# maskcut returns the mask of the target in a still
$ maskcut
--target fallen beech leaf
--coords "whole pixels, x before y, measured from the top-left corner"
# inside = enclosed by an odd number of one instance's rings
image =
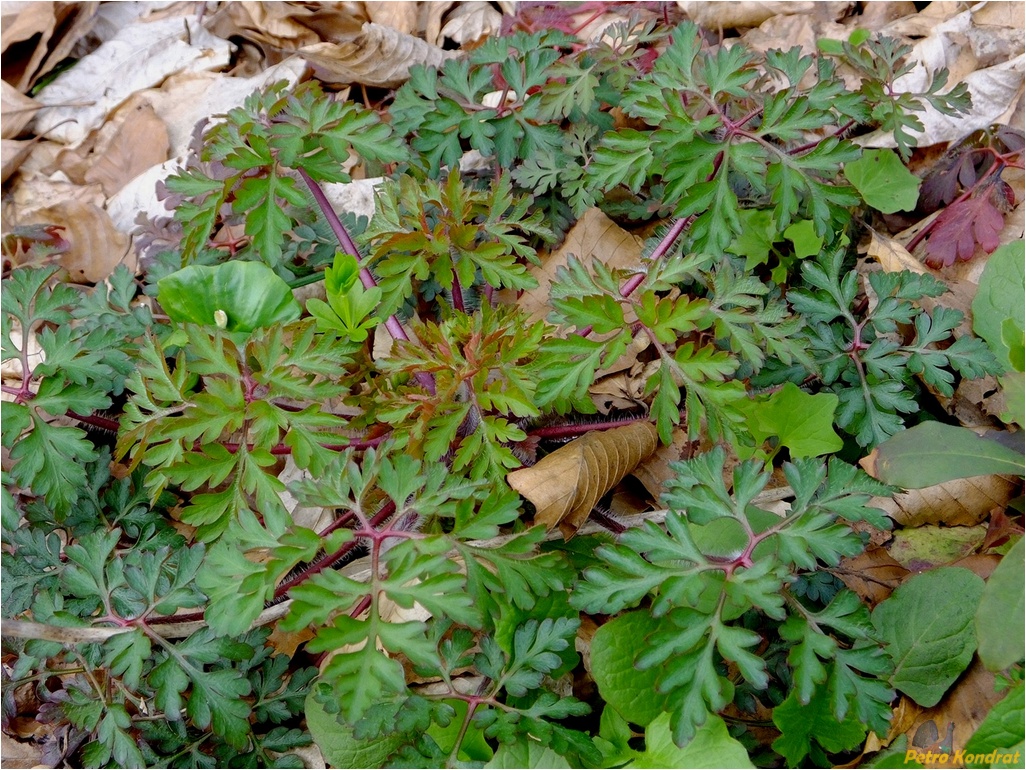
[[[509,473],[506,478],[510,486],[535,505],[536,511],[535,522],[545,525],[549,530],[558,525],[565,539],[570,539],[587,519],[597,501],[656,449],[658,435],[654,426],[646,421],[639,421],[623,427],[601,432],[590,432],[551,453],[534,466]]]
[[[163,163],[168,157],[169,142],[167,129],[149,104],[137,103],[128,112],[110,140],[97,148],[94,161],[83,177],[86,184],[99,183],[108,198],[117,193],[129,182],[153,166]]]
[[[542,256],[542,266],[530,269],[531,273],[538,282],[537,287],[522,294],[518,300],[513,293],[501,295],[517,303],[530,317],[531,322],[544,319],[552,309],[549,300],[550,286],[554,281],[557,270],[566,265],[567,257],[572,255],[587,264],[593,259],[601,262],[609,268],[636,268],[640,265],[643,243],[642,239],[622,229],[596,207],[586,211],[568,233],[562,245],[546,257]]]
[[[447,60],[460,54],[441,49],[413,36],[379,24],[366,23],[358,35],[349,36],[338,42],[322,42],[300,48],[298,54],[315,67],[318,78],[325,82],[337,84],[361,83],[370,86],[396,88],[408,79],[410,68],[415,65],[440,67]]]
[[[881,235],[874,230],[870,229],[870,240],[867,250],[867,254],[878,261],[885,272],[898,272],[905,270],[918,274],[927,274],[931,272],[898,241]]]
[[[658,500],[663,493],[665,483],[676,477],[676,473],[669,467],[670,463],[686,459],[688,449],[691,444],[686,429],[676,426],[673,430],[671,443],[667,445],[660,445],[653,453],[643,460],[635,470],[633,474],[644,486],[654,499]]]
[[[888,597],[910,573],[882,547],[871,547],[858,556],[842,559],[837,568],[829,571],[867,603],[871,608]]]

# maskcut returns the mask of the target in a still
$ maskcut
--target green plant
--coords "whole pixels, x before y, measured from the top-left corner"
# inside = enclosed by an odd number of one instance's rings
[[[1021,323],[1001,321],[1012,300],[997,290],[974,317],[983,340],[958,334],[962,313],[916,304],[946,290],[937,278],[871,270],[861,293],[853,246],[869,209],[887,213],[914,208],[922,185],[904,168],[923,103],[953,113],[968,107],[968,94],[936,72],[925,94],[896,94],[892,83],[910,68],[905,47],[859,33],[817,55],[707,46],[695,25],[626,24],[590,45],[560,30],[499,36],[439,69],[416,68],[385,110],[339,101],[312,84],[270,86],[197,135],[197,152],[162,190],[175,222],[148,228],[146,292],[161,312],[134,303],[139,287],[124,268],[93,291],[71,289],[52,269],[16,268],[3,285],[3,360],[20,366],[4,410],[3,597],[14,665],[5,669],[5,718],[18,706],[12,693],[32,690],[39,720],[60,731],[47,759],[98,766],[300,766],[292,751],[314,739],[332,763],[410,766],[666,766],[714,757],[725,765],[836,764],[872,731],[886,735],[894,693],[916,679],[888,648],[928,655],[895,629],[904,607],[922,610],[921,580],[874,611],[837,579],[842,559],[863,554],[863,529],[889,530],[890,522],[868,499],[894,491],[830,454],[904,437],[904,416],[927,408],[925,387],[950,397],[958,377],[999,374],[1010,393],[1021,380]],[[662,511],[631,527],[600,505],[593,518],[611,531],[557,542],[527,520],[533,512],[507,484],[505,474],[577,435],[626,420],[650,420],[664,448],[690,460],[664,465]],[[661,216],[638,265],[620,270],[580,254],[538,280],[541,251],[592,205],[632,227]],[[387,176],[377,188],[377,215],[367,224],[334,212],[322,185],[349,181],[352,159]],[[955,678],[975,649],[968,623],[993,623],[995,590],[955,570],[939,577],[969,584],[985,604],[959,613],[958,654],[944,671]],[[596,420],[592,387],[613,369],[640,380],[635,408]],[[970,158],[981,185],[1017,154],[1004,133]],[[29,252],[63,248],[45,227],[5,238],[5,248]],[[878,127],[895,135],[899,152],[862,152],[848,134]],[[1017,649],[986,647],[986,660],[1014,681],[1022,658]],[[988,288],[1016,275],[1013,250],[996,252]],[[835,58],[861,73],[860,91],[845,89]],[[323,294],[299,303],[292,289],[323,279]],[[548,309],[543,321],[515,303],[521,291]],[[786,481],[784,509],[768,511],[764,495]],[[762,742],[745,725],[760,719],[780,734]],[[482,175],[463,162],[471,149],[486,159]],[[590,653],[591,689],[578,650]]]

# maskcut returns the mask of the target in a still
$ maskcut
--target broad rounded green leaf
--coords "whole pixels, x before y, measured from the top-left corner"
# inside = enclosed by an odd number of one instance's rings
[[[1021,681],[999,702],[995,705],[965,746],[965,763],[967,767],[983,767],[1018,766],[1022,764],[1022,747],[1026,734],[1024,727],[1024,714],[1026,714],[1026,686]],[[997,756],[987,757],[996,751]],[[1014,758],[1008,754],[1018,754]]]
[[[909,171],[894,152],[888,149],[865,151],[860,159],[845,165],[843,174],[859,192],[867,204],[884,213],[894,213],[898,211],[911,211],[918,203],[920,179]]]
[[[723,719],[712,714],[691,740],[683,747],[678,747],[674,744],[670,728],[670,714],[664,713],[650,723],[645,732],[645,751],[625,767],[632,768],[754,768],[743,745],[729,734]]]
[[[867,459],[869,473],[881,481],[908,489],[919,489],[961,478],[994,474],[1024,475],[1024,459],[1022,454],[995,442],[981,437],[968,429],[935,422],[925,422],[901,432],[879,445]]]
[[[484,767],[489,768],[516,770],[530,770],[546,768],[556,770],[569,769],[570,765],[565,758],[537,741],[524,737],[521,741],[510,744],[505,743],[501,745],[495,755]]]
[[[409,740],[402,735],[393,733],[379,738],[358,740],[354,737],[352,729],[338,720],[335,715],[328,714],[312,692],[305,699],[305,711],[307,726],[317,746],[326,760],[331,766],[339,768],[375,768],[382,767],[394,753]]]
[[[158,281],[158,300],[171,320],[224,328],[230,332],[250,332],[257,328],[288,323],[300,317],[301,309],[290,288],[272,269],[262,263],[236,261],[213,266],[188,266]]]
[[[887,651],[896,664],[891,684],[922,706],[933,707],[968,665],[977,647],[974,619],[984,588],[984,580],[968,570],[958,567],[945,567],[916,575],[903,584],[873,611],[872,620],[881,639],[888,643]]]
[[[832,393],[807,394],[790,381],[773,394],[756,402],[751,408],[746,409],[750,429],[757,441],[762,441],[772,436],[776,436],[780,445],[788,447],[792,458],[812,457],[840,451],[844,443],[833,427],[838,397]]]
[[[1020,239],[995,250],[989,257],[981,275],[977,292],[972,304],[973,332],[987,342],[1000,361],[1006,365],[1010,365],[1010,353],[1008,345],[1003,338],[1003,325],[1010,319],[1018,329],[1026,329],[1026,309],[1023,302],[1023,295],[1026,284],[1026,242]]]
[[[785,229],[782,235],[794,245],[795,256],[802,258],[816,255],[821,252],[824,242],[824,238],[815,232],[815,223],[811,220],[798,220]]]
[[[1001,671],[1023,660],[1026,655],[1026,642],[1024,642],[1023,629],[1026,624],[1026,610],[1024,606],[1023,574],[1026,569],[1024,554],[1026,540],[1020,539],[1005,556],[989,578],[976,614],[976,630],[979,641],[979,656],[986,667],[993,671]]]
[[[658,666],[642,671],[634,667],[635,656],[643,646],[645,638],[660,627],[661,623],[644,610],[626,614],[601,626],[592,640],[591,651],[592,673],[603,699],[630,722],[644,726],[648,724],[669,707],[670,696],[656,692],[656,682],[661,672]]]

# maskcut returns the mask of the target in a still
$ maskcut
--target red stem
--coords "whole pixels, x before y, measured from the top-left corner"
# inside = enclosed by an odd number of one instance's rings
[[[322,188],[304,169],[298,169],[300,174],[329,224],[344,251],[354,257],[360,266],[360,279],[365,288],[372,288],[378,285],[369,269],[363,265],[358,248],[328,200]],[[395,315],[389,315],[384,324],[393,339],[406,341],[410,339]],[[420,372],[416,376],[417,381],[430,393],[435,393],[435,384],[433,376],[428,373]]]

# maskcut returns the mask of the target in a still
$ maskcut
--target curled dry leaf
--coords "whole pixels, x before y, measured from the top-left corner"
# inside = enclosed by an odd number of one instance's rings
[[[21,3],[16,6],[5,5],[0,26],[0,50],[4,55],[4,79],[10,81],[18,91],[26,90],[31,84],[39,66],[48,53],[47,45],[57,24],[53,2],[36,2],[32,3]]]
[[[506,476],[510,486],[531,502],[536,508],[535,522],[544,525],[550,530],[558,525],[565,539],[570,539],[587,519],[597,501],[656,449],[658,437],[655,427],[646,421],[640,421],[612,430],[590,432],[553,452],[531,467],[511,472]]]
[[[502,16],[490,3],[479,0],[471,0],[459,4],[453,11],[440,31],[440,37],[451,39],[461,46],[475,43],[483,38],[499,33]]]
[[[643,460],[635,470],[633,474],[644,486],[654,499],[658,500],[663,492],[665,483],[676,477],[676,473],[669,467],[670,463],[682,460],[686,457],[691,442],[685,429],[676,426],[672,432],[670,445],[660,445],[653,453]]]
[[[327,83],[340,84],[361,83],[365,85],[389,88],[396,88],[408,79],[410,68],[415,65],[441,66],[446,60],[456,57],[459,53],[446,51],[413,36],[379,24],[366,23],[358,35],[349,36],[337,43],[323,42],[303,47],[297,52],[313,66],[319,79]]]

